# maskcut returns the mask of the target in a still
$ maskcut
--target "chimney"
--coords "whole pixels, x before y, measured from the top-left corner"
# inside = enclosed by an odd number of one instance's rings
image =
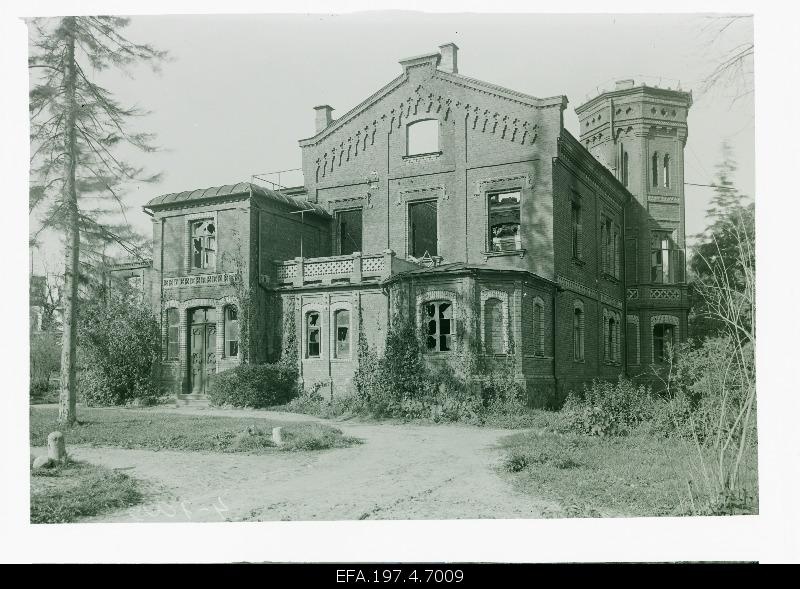
[[[314,106],[316,113],[315,123],[316,125],[316,133],[319,133],[329,126],[333,120],[331,115],[334,109],[328,105]]]
[[[454,43],[451,42],[440,46],[441,61],[440,62],[440,68],[451,73],[458,73],[458,66],[457,62],[458,46]]]
[[[629,89],[634,87],[634,79],[624,79],[622,80],[617,80],[615,89],[620,90]]]

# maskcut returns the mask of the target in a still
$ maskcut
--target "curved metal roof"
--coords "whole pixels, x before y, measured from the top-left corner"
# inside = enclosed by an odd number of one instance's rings
[[[152,198],[143,208],[150,209],[171,206],[179,206],[184,203],[194,202],[231,196],[250,195],[282,203],[296,210],[307,210],[326,217],[331,215],[319,204],[288,196],[280,192],[271,190],[248,182],[239,183],[167,194]]]

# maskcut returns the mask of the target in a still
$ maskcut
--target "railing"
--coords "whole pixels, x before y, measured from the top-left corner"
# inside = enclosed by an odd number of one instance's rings
[[[304,178],[302,168],[297,168],[293,169],[289,169],[251,175],[251,181],[256,184],[260,184],[272,190],[278,191],[282,189],[291,188],[304,185]]]
[[[386,250],[379,254],[364,254],[357,252],[350,255],[314,258],[305,258],[299,257],[292,260],[275,262],[275,281],[277,286],[306,286],[318,284],[324,285],[357,283],[382,280],[398,272],[419,268],[419,265],[397,258],[392,250]]]

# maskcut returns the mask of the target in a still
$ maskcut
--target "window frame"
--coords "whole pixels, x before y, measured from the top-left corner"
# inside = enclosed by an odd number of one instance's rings
[[[677,330],[677,326],[672,323],[668,323],[661,321],[653,324],[651,332],[652,340],[653,362],[655,364],[662,364],[666,362],[667,344],[664,328],[669,328],[670,338],[670,345],[674,351]],[[662,328],[662,333],[660,336],[656,336],[656,328]],[[656,342],[660,342],[660,355],[657,354],[657,349]]]
[[[340,360],[348,360],[352,358],[353,348],[353,342],[352,338],[353,328],[352,326],[353,316],[351,309],[344,307],[333,309],[332,314],[333,319],[332,323],[333,327],[333,358]],[[339,322],[339,317],[345,313],[347,314],[347,334],[346,338],[347,344],[347,351],[345,355],[340,351],[338,333],[340,327]]]
[[[415,226],[414,223],[413,208],[417,206],[421,206],[433,204],[436,217],[435,228],[436,233],[435,238],[436,250],[434,253],[427,250],[430,256],[439,256],[439,237],[440,233],[439,220],[439,198],[422,198],[407,201],[406,208],[407,228],[406,226],[407,255],[417,258],[422,258],[426,252],[421,252],[417,255],[414,245]]]
[[[219,234],[217,221],[215,216],[211,217],[205,216],[200,218],[188,219],[189,229],[189,268],[191,272],[208,272],[210,269],[216,271],[219,251]],[[212,236],[207,233],[199,236],[195,235],[196,228],[199,229],[204,225],[213,225]],[[195,265],[195,241],[199,239],[201,244],[199,252],[200,258],[200,266]],[[213,249],[208,247],[209,239],[213,237]],[[208,252],[213,252],[213,260],[209,260]]]
[[[180,310],[178,307],[170,307],[165,310],[166,337],[165,356],[165,360],[169,362],[174,361],[179,361],[180,357],[180,333],[181,329]],[[176,320],[174,324],[170,322],[170,315],[172,314]],[[170,348],[174,345],[174,355],[170,352]],[[174,340],[170,337],[174,329]]]
[[[364,226],[363,219],[363,207],[359,206],[360,207],[351,207],[339,209],[334,212],[336,231],[335,235],[336,243],[336,250],[339,255],[351,255],[356,252],[363,252],[363,230]],[[360,236],[361,242],[359,249],[353,250],[352,252],[344,253],[341,223],[341,216],[356,212],[358,210],[361,221],[361,232]]]
[[[432,299],[422,302],[421,315],[424,322],[423,331],[426,343],[424,351],[428,354],[445,354],[455,352],[456,333],[455,335],[456,318],[454,301],[449,299]],[[444,318],[441,317],[441,304],[449,304],[450,318]],[[446,350],[442,349],[441,337],[449,338],[449,349]],[[448,333],[442,333],[442,320],[450,321]],[[428,307],[433,305],[434,309],[434,316],[428,315]],[[435,329],[434,333],[430,333],[430,323],[432,320],[435,324]],[[428,343],[430,339],[434,339],[435,345],[432,349]]]
[[[573,303],[573,325],[572,329],[573,349],[573,358],[574,362],[582,363],[585,362],[585,310],[582,301],[578,300]]]
[[[571,247],[573,260],[578,262],[583,263],[583,241],[582,218],[582,208],[581,204],[578,200],[572,199],[571,202]]]
[[[522,242],[522,230],[521,215],[523,196],[523,188],[521,186],[487,191],[486,194],[486,251],[493,254],[511,253],[524,251],[524,246]],[[492,220],[493,212],[492,210],[493,206],[492,199],[501,195],[518,194],[518,199],[516,205],[506,205],[505,209],[501,209],[500,213],[507,211],[516,211],[517,220],[516,225],[517,229],[513,240],[515,248],[507,248],[495,249],[494,245],[493,228],[500,225],[512,225],[515,223],[500,223],[493,225]],[[496,206],[503,206],[499,201]]]
[[[321,359],[323,351],[322,345],[323,341],[322,334],[322,313],[317,310],[313,309],[305,312],[304,317],[304,359]],[[317,337],[315,343],[317,346],[317,354],[311,354],[311,343],[312,345],[311,334],[316,331]],[[317,321],[316,325],[311,326],[311,317],[315,315],[317,317]]]
[[[223,321],[223,339],[224,343],[223,352],[223,357],[235,358],[239,358],[240,340],[239,311],[237,306],[233,304],[225,304],[222,311]],[[229,330],[233,330],[231,326],[235,321],[236,335],[235,339],[229,338]],[[235,342],[236,346],[235,354],[231,352],[230,344]],[[229,311],[235,312],[235,319],[229,319]]]

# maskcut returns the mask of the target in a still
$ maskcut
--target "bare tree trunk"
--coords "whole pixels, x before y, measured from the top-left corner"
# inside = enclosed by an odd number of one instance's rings
[[[60,371],[59,422],[70,426],[76,421],[76,368],[77,310],[80,236],[79,235],[79,220],[76,187],[76,113],[75,86],[76,82],[74,18],[68,16],[64,21],[64,27],[67,33],[67,41],[65,59],[66,132],[65,145],[65,189],[63,194],[66,224],[65,245],[65,286],[61,367]]]

